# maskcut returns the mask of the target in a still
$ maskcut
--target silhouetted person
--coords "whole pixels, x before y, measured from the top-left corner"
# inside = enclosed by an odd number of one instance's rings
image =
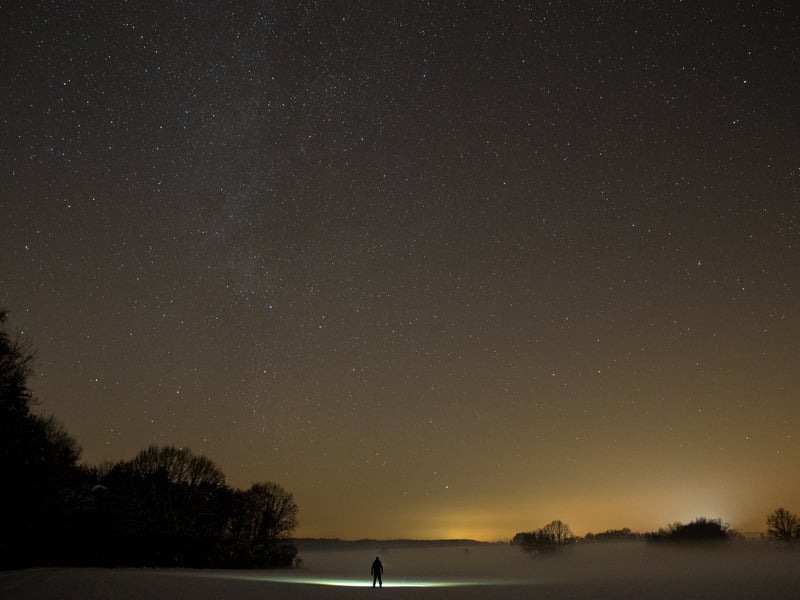
[[[382,586],[382,582],[383,566],[378,556],[376,556],[371,568],[371,573],[373,577],[373,586],[375,588],[376,580],[381,588]]]

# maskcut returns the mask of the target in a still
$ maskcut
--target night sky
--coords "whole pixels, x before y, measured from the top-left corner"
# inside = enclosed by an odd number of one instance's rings
[[[212,458],[235,488],[271,479],[295,494],[302,536],[504,539],[561,518],[577,533],[626,527],[643,532],[700,516],[719,517],[742,531],[764,531],[766,515],[779,506],[800,511],[800,12],[793,2],[485,2],[0,0],[2,103],[0,110],[0,303],[39,349],[32,390],[83,447],[86,464],[127,459],[150,444],[179,445]]]

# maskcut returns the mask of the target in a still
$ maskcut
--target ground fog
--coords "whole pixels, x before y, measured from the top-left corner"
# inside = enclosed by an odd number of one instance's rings
[[[358,598],[378,593],[391,598],[548,598],[552,599],[583,598],[796,598],[800,584],[800,551],[753,541],[700,550],[653,546],[643,543],[581,545],[554,556],[532,556],[508,545],[426,548],[388,548],[377,545],[373,550],[300,551],[301,568],[262,571],[161,569],[72,569],[44,568],[0,573],[0,598],[12,600],[46,599],[80,600],[176,599],[209,600],[213,599]],[[383,591],[371,590],[370,566],[376,554],[380,556],[385,568]]]

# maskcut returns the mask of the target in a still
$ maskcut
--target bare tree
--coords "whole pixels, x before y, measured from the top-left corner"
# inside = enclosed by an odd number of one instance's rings
[[[520,533],[514,536],[514,542],[519,543],[525,552],[539,553],[554,552],[573,542],[575,537],[568,525],[561,520],[555,520],[535,531]]]
[[[561,545],[569,543],[575,538],[569,526],[561,520],[555,520],[542,528],[542,532],[547,536],[552,539],[556,545]]]
[[[229,537],[241,563],[252,566],[269,564],[280,565],[291,564],[296,554],[296,549],[290,542],[290,533],[298,525],[297,517],[298,509],[291,494],[279,485],[272,482],[256,483],[246,491],[237,493],[235,503],[235,513],[231,523]]]
[[[800,539],[800,520],[798,516],[785,509],[781,506],[767,516],[768,532],[769,535],[781,541],[790,541]]]
[[[298,508],[293,499],[293,495],[276,483],[269,482],[255,484],[241,495],[240,503],[241,515],[241,531],[243,540],[250,544],[262,542],[270,542],[280,538],[286,538],[297,525],[297,516]]]
[[[231,492],[224,482],[224,475],[212,461],[204,456],[196,456],[189,449],[170,446],[153,446],[141,451],[131,461],[115,464],[101,481],[108,490],[115,521],[124,533],[139,546],[130,549],[152,564],[203,564],[213,553],[213,546],[224,534],[228,517],[223,505]]]
[[[204,456],[196,456],[187,448],[179,448],[172,446],[160,446],[152,445],[146,449],[139,452],[130,463],[130,467],[135,474],[145,477],[157,475],[166,478],[169,482],[194,488],[204,485],[219,486],[224,485],[225,481],[224,474],[211,460]]]

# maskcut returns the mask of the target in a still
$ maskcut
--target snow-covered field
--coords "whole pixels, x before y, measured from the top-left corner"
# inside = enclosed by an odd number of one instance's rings
[[[778,548],[758,542],[741,542],[731,548],[702,551],[652,547],[642,543],[583,545],[556,557],[533,557],[522,553],[518,548],[506,546],[451,547],[414,549],[401,548],[300,553],[303,568],[262,571],[119,569],[78,569],[44,568],[0,573],[0,597],[4,600],[112,600],[171,599],[213,600],[257,600],[289,598],[363,598],[377,594],[390,598],[470,599],[487,598],[533,598],[542,599],[587,598],[643,599],[650,598],[800,598],[800,549]],[[385,567],[383,590],[372,590],[369,572],[374,555],[380,555]]]

